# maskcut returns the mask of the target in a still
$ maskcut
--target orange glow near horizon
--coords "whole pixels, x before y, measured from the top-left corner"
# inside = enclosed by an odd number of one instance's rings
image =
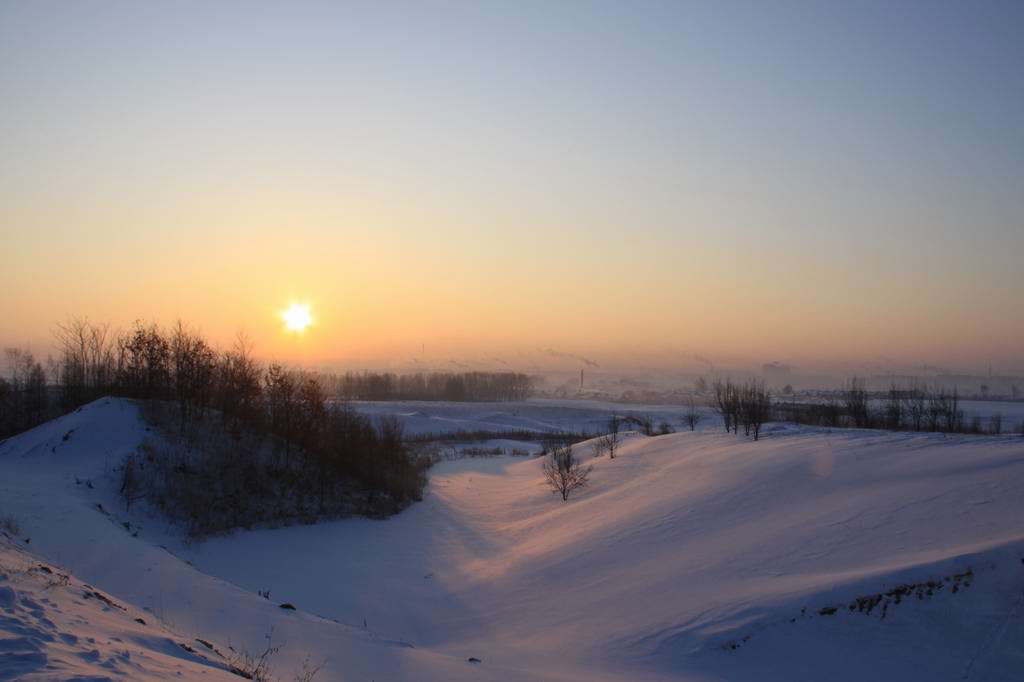
[[[1024,44],[991,15],[962,8],[948,35],[889,29],[888,9],[821,3],[835,46],[802,9],[786,21],[774,6],[715,14],[690,3],[658,3],[642,12],[623,2],[581,15],[554,2],[521,12],[515,3],[476,3],[460,21],[421,2],[406,11],[328,2],[296,12],[284,3],[260,3],[260,12],[219,3],[198,20],[192,3],[77,4],[55,13],[42,3],[0,3],[0,347],[28,347],[39,359],[55,352],[53,328],[74,315],[122,332],[139,320],[170,326],[180,319],[222,350],[243,333],[261,358],[316,368],[544,369],[550,366],[653,367],[692,373],[784,362],[807,372],[912,374],[928,364],[960,373],[1022,374],[1024,213],[1024,92],[1012,67],[1023,61]],[[877,11],[878,42],[860,60],[864,40],[837,16]],[[907,50],[907,37],[935,41]],[[980,46],[963,36],[972,26]]]

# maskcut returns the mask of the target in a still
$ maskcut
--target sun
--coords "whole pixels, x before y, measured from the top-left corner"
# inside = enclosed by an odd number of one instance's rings
[[[291,332],[302,333],[312,322],[312,318],[309,305],[294,303],[282,312],[282,317],[285,323],[286,330]]]

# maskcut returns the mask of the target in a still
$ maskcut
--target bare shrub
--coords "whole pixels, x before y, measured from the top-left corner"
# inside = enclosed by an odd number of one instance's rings
[[[887,428],[894,430],[899,430],[902,426],[904,410],[904,402],[900,391],[897,387],[895,383],[892,383],[888,392],[884,410],[885,412],[885,421]]]
[[[952,392],[948,394],[943,387],[936,393],[932,393],[928,398],[926,413],[926,422],[927,430],[932,431],[957,432],[962,431],[963,414],[959,407],[958,390],[954,387]]]
[[[614,459],[617,453],[620,441],[621,420],[614,414],[609,421],[608,429],[608,433],[598,438],[595,442],[595,456],[601,456],[604,452],[608,453],[610,458]]]
[[[753,435],[753,439],[757,442],[763,424],[771,418],[772,407],[770,393],[763,382],[753,380],[743,385],[737,392],[738,398],[738,418],[743,423],[746,435]]]
[[[563,501],[567,501],[573,491],[584,488],[588,485],[588,478],[593,466],[585,466],[576,458],[571,445],[559,445],[554,448],[544,463],[543,468],[545,479],[552,491],[561,495]]]
[[[600,457],[607,452],[613,460],[618,446],[617,438],[617,434],[606,434],[595,439],[594,444],[594,457]]]
[[[126,504],[126,511],[130,511],[131,504],[139,499],[141,495],[141,484],[139,478],[137,457],[134,455],[129,455],[125,459],[122,465],[120,493]]]
[[[244,647],[239,651],[232,649],[228,657],[228,663],[234,673],[244,678],[259,682],[277,682],[269,660],[280,651],[280,647],[272,646],[273,628],[266,636],[266,645],[261,653],[252,653]]]
[[[299,671],[295,674],[294,679],[295,682],[313,682],[320,670],[321,665],[314,665],[307,655]]]
[[[857,428],[869,428],[871,421],[871,417],[869,409],[869,400],[864,379],[853,377],[845,387],[843,396],[845,411],[853,426]]]
[[[694,431],[701,420],[702,416],[698,410],[694,400],[691,396],[687,402],[687,410],[684,416],[685,423],[689,426],[690,430]]]
[[[277,682],[279,678],[275,674],[271,664],[271,659],[279,653],[283,646],[273,646],[273,627],[265,637],[266,644],[262,651],[254,654],[244,647],[239,650],[229,647],[229,652],[226,658],[231,672],[243,678],[259,682]],[[297,682],[313,682],[320,671],[322,665],[314,665],[307,654],[299,671],[294,673],[293,680]]]
[[[926,392],[923,387],[914,384],[909,389],[904,392],[903,403],[903,411],[909,418],[911,427],[915,431],[921,431],[924,425],[927,411],[926,406]]]

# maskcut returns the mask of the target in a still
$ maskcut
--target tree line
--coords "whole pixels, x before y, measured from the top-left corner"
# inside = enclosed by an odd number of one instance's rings
[[[168,329],[138,321],[127,333],[112,334],[107,326],[76,319],[57,327],[57,357],[49,362],[55,386],[48,391],[43,366],[25,352],[8,353],[12,379],[0,384],[1,417],[14,433],[29,423],[49,418],[51,409],[66,412],[106,395],[141,400],[145,417],[163,433],[121,465],[121,491],[127,506],[145,497],[199,536],[257,522],[294,519],[311,520],[315,515],[357,513],[380,515],[392,514],[420,497],[429,460],[414,457],[403,438],[401,423],[395,418],[372,419],[328,398],[320,376],[276,364],[264,365],[255,359],[252,346],[241,334],[228,350],[219,350],[181,322]]]
[[[399,400],[501,402],[524,400],[532,393],[532,380],[527,374],[510,372],[476,372],[454,373],[438,372],[403,374],[367,372],[349,372],[339,376],[326,374],[324,382],[330,394],[341,399],[376,401]]]
[[[8,348],[3,352],[6,365],[6,376],[0,375],[0,440],[29,429],[49,419],[51,414],[51,402],[47,382],[46,370],[30,351],[17,348]]]
[[[747,436],[752,436],[755,441],[759,440],[762,425],[773,418],[772,402],[770,394],[763,381],[751,380],[738,385],[728,378],[725,382],[717,381],[712,385],[713,393],[714,407],[721,417],[726,431],[737,433],[741,425]]]
[[[841,390],[828,394],[822,401],[813,403],[780,403],[775,406],[777,417],[787,421],[830,427],[872,428],[898,431],[917,431],[976,434],[988,433],[996,435],[1003,433],[1006,427],[1000,414],[991,415],[985,423],[977,414],[968,419],[960,407],[960,395],[955,387],[951,390],[941,387],[933,389],[918,384],[902,387],[893,384],[887,392],[875,395],[868,392],[862,379],[852,378]],[[1024,432],[1024,421],[1017,426],[1017,431]]]

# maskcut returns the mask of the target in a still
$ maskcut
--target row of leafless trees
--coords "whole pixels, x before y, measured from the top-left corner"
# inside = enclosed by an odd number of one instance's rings
[[[17,348],[8,348],[4,350],[5,372],[0,375],[0,440],[33,427],[50,418],[50,399],[45,368],[29,351]]]
[[[532,389],[532,380],[527,374],[508,372],[476,372],[454,373],[439,372],[404,374],[365,372],[361,373],[350,372],[339,376],[329,375],[324,377],[325,386],[331,395],[343,399],[374,400],[477,401],[517,401],[529,397]]]
[[[745,435],[751,436],[758,441],[763,425],[772,418],[772,402],[770,393],[763,382],[753,380],[740,384],[734,383],[728,378],[725,382],[716,381],[713,385],[714,406],[722,418],[725,430],[737,433],[741,425],[744,429]]]
[[[949,390],[942,388],[932,390],[920,385],[905,387],[891,386],[888,392],[872,396],[866,389],[862,379],[853,378],[840,390],[815,403],[783,403],[776,406],[777,416],[788,421],[832,427],[876,428],[892,430],[958,433],[982,433],[1001,434],[1004,429],[1002,415],[994,414],[984,423],[979,415],[967,420],[961,407],[958,389]],[[1024,423],[1017,428],[1024,432]]]

